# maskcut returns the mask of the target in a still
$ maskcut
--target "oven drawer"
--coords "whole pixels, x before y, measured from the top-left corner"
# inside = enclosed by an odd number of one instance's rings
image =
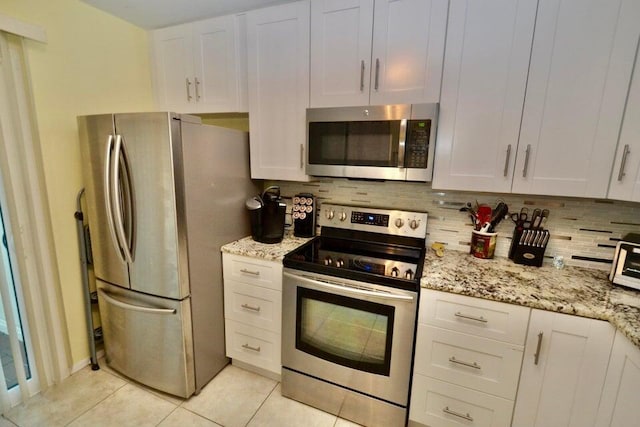
[[[226,280],[224,288],[224,296],[225,318],[233,320],[264,329],[280,334],[281,330],[282,304],[282,296],[281,292],[265,288],[247,284],[232,280]]]
[[[522,361],[524,347],[424,325],[420,323],[417,334],[414,372],[443,380],[508,399],[515,398]]]
[[[229,279],[264,287],[280,291],[282,290],[282,263],[265,261],[257,259],[231,254],[223,253],[223,263],[224,279],[229,281]]]
[[[281,335],[273,332],[240,323],[230,319],[225,319],[225,328],[226,355],[232,359],[236,359],[249,364],[281,375]]]
[[[472,335],[520,345],[524,345],[530,313],[530,308],[520,306],[431,290],[423,290],[421,296],[422,300],[420,306],[419,322]]]
[[[509,400],[465,388],[417,374],[414,377],[411,401],[409,426],[450,427],[454,426],[475,427],[508,427],[511,421],[514,402]]]

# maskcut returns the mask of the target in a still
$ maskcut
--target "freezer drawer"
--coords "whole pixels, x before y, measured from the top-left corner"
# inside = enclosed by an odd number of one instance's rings
[[[195,392],[193,347],[190,298],[178,301],[155,297],[110,285],[97,279],[98,284],[99,302],[107,362],[109,366],[126,376],[158,390],[186,398]]]

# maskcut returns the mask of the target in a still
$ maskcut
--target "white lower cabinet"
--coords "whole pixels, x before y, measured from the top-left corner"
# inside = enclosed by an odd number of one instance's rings
[[[282,266],[281,262],[266,261],[227,253],[223,253],[225,328],[226,356],[280,377],[281,371],[281,327],[282,297]]]
[[[430,290],[423,290],[421,294],[409,419],[411,426],[457,426],[508,427],[511,421],[523,354],[530,308]]]
[[[604,321],[534,309],[531,315],[513,421],[513,426],[522,427],[534,426],[539,427],[585,427],[594,426],[607,370],[615,330],[613,326]]]
[[[640,406],[637,401],[640,394],[640,349],[625,337],[619,330],[616,334],[612,351],[596,422],[596,427],[624,427],[640,425]]]

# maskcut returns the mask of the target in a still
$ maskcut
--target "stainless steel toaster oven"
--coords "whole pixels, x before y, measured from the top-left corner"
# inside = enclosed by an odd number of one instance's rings
[[[625,236],[617,245],[609,278],[614,284],[620,285],[640,290],[640,234],[630,233]]]

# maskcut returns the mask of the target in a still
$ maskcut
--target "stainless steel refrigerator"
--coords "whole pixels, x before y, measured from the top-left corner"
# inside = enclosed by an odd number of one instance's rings
[[[250,180],[248,135],[243,132],[201,124],[197,117],[167,113],[98,114],[78,117],[89,227],[107,363],[113,369],[145,385],[178,396],[187,397],[197,392],[228,363],[225,353],[221,245],[250,234],[245,200],[259,191],[258,187]]]

